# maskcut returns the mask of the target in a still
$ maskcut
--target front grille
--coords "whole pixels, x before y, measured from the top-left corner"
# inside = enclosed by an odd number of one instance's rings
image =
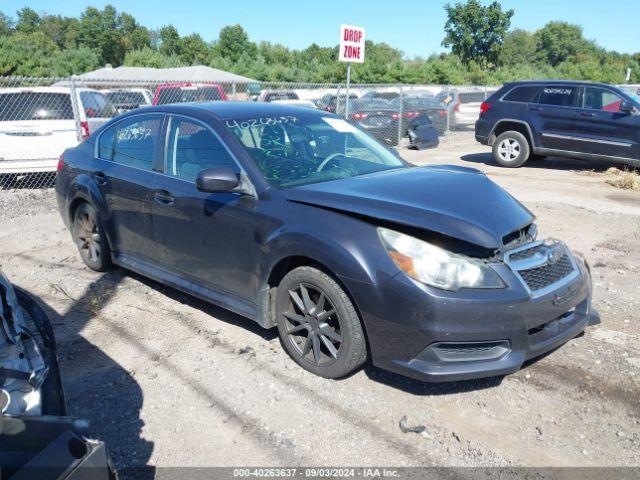
[[[535,291],[540,290],[553,284],[561,280],[571,274],[575,270],[568,254],[565,253],[556,263],[548,263],[539,267],[523,270],[518,272],[531,291]]]

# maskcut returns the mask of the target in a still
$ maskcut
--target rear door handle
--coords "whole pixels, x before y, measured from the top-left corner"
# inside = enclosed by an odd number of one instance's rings
[[[529,110],[536,111],[540,111],[541,109],[541,107],[536,105],[529,105],[528,108]]]
[[[105,186],[108,183],[107,178],[103,172],[97,171],[99,172],[94,172],[94,178],[97,184],[101,186]]]
[[[579,112],[579,115],[583,117],[595,117],[595,113],[591,112],[586,112],[583,111]]]
[[[174,203],[175,199],[168,191],[164,190],[160,190],[155,192],[154,196],[154,200],[158,203],[164,205],[171,205]]]

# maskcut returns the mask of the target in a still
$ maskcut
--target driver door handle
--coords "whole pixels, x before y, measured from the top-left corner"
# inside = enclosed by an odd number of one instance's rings
[[[158,203],[164,205],[171,205],[174,203],[175,199],[168,191],[164,190],[159,190],[154,193],[154,200]]]

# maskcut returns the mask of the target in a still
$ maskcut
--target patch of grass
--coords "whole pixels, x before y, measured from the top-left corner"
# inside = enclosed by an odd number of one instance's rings
[[[614,167],[610,167],[605,173],[606,177],[606,183],[620,189],[631,190],[640,190],[640,173],[636,170],[626,168],[623,170]]]

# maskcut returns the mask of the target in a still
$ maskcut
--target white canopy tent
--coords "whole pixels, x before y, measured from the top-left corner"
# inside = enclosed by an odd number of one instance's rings
[[[111,82],[126,83],[191,82],[210,82],[222,84],[241,84],[254,83],[258,81],[243,76],[205,66],[195,66],[172,68],[133,67],[123,66],[114,68],[108,66],[76,77],[85,84],[94,82],[98,83]]]

